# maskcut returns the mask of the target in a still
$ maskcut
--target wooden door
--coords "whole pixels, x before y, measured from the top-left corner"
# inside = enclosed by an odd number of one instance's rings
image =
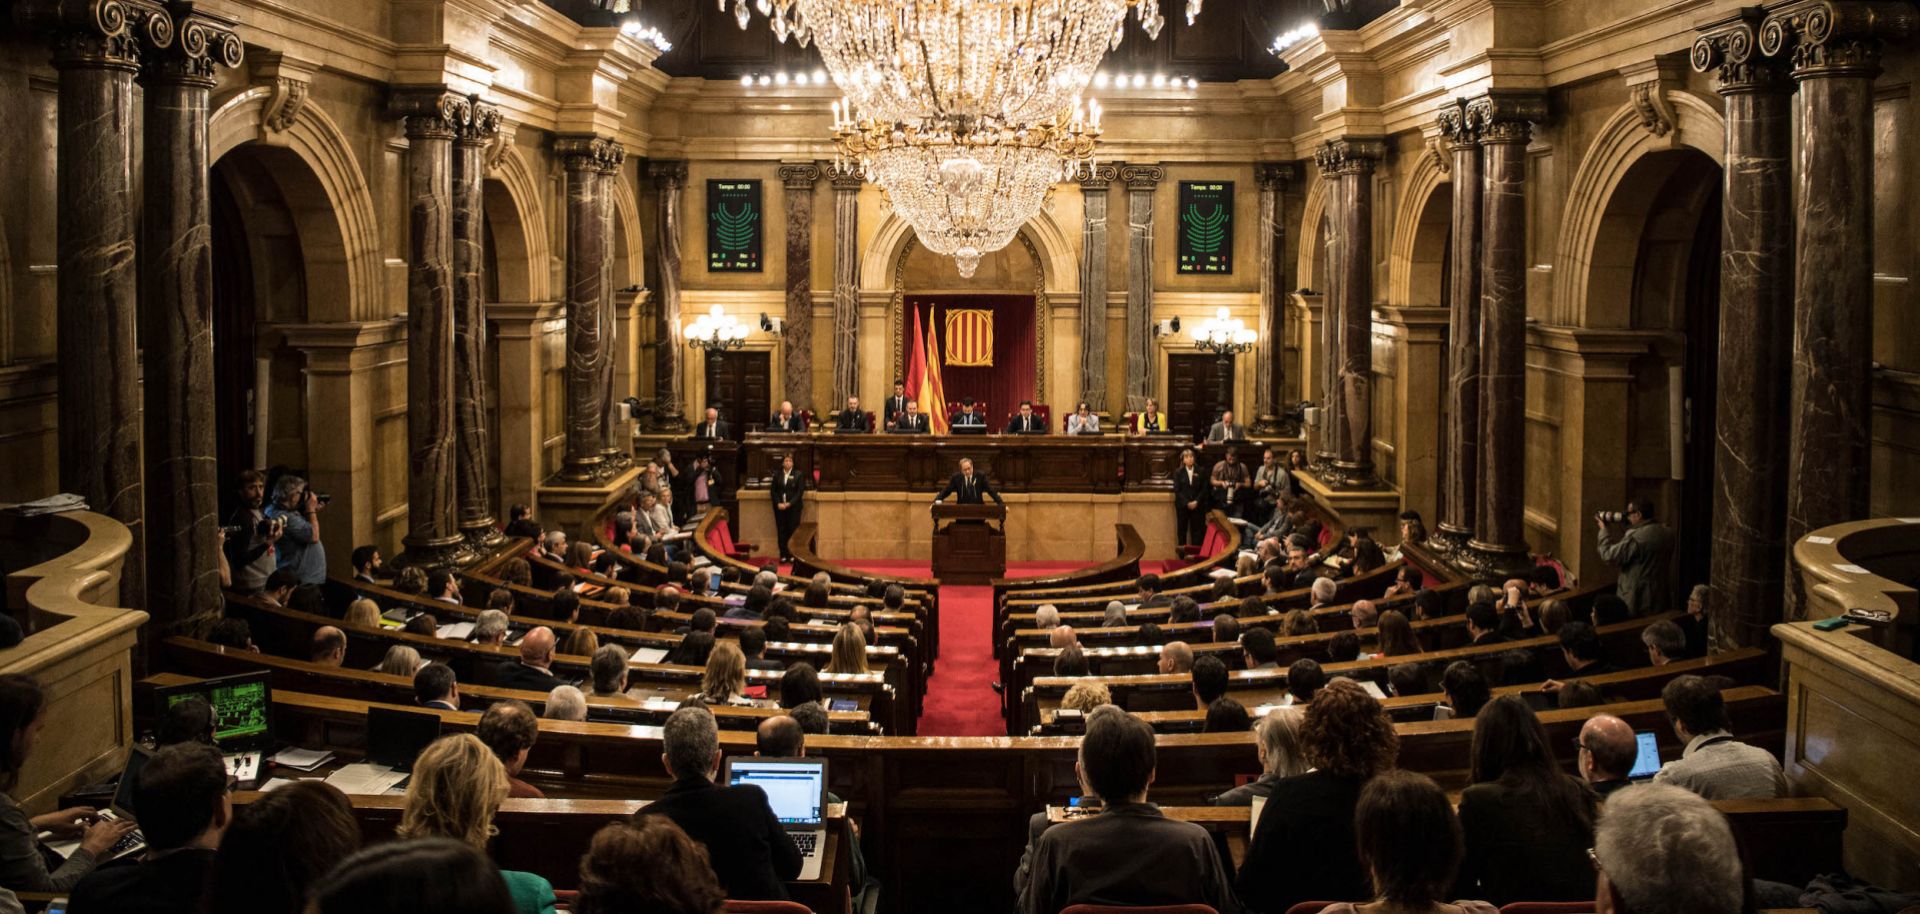
[[[705,380],[708,406],[718,407],[722,420],[729,424],[734,440],[739,440],[750,428],[763,427],[772,411],[770,401],[770,352],[733,352],[711,353],[705,358]]]
[[[1232,409],[1231,398],[1224,405],[1218,402],[1218,373],[1221,369],[1218,357],[1210,353],[1169,354],[1168,388],[1164,405],[1172,431],[1203,438],[1223,409]],[[1230,393],[1234,358],[1229,357],[1224,369],[1229,377]],[[1247,418],[1236,414],[1236,423],[1245,423]]]

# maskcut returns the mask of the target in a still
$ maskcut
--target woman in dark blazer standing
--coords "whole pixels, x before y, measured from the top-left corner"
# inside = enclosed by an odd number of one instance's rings
[[[1593,843],[1597,798],[1585,783],[1561,770],[1549,746],[1545,730],[1530,707],[1519,696],[1503,696],[1490,702],[1477,713],[1471,749],[1470,786],[1463,791],[1457,808],[1465,840],[1465,855],[1453,896],[1484,899],[1498,906],[1518,901],[1579,901],[1592,896],[1594,882],[1586,851]]]

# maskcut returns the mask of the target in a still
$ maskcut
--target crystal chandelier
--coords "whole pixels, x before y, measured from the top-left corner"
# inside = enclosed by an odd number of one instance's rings
[[[683,326],[683,335],[689,347],[710,351],[722,351],[742,347],[750,330],[731,315],[725,313],[721,305],[714,305],[707,314],[700,315],[696,320]]]

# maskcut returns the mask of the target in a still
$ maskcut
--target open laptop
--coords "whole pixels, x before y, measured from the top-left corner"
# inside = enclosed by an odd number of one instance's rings
[[[724,782],[730,786],[749,784],[758,786],[765,792],[774,813],[802,853],[803,862],[799,880],[810,881],[820,878],[825,849],[826,759],[813,758],[727,757],[723,771]]]
[[[369,708],[367,712],[367,753],[365,761],[344,766],[327,777],[326,781],[349,795],[380,795],[405,789],[410,778],[410,771],[418,755],[439,736],[441,723],[439,715],[385,708]]]
[[[229,775],[246,784],[256,780],[262,758],[273,748],[272,727],[272,696],[268,671],[261,670],[157,689],[155,699],[161,716],[174,705],[191,697],[204,699],[213,711],[215,744],[223,751]]]
[[[152,754],[151,750],[135,744],[131,749],[109,806],[97,814],[101,819],[111,821],[135,820],[135,795],[138,778]],[[144,850],[146,842],[140,829],[136,827],[125,835],[110,849],[96,861],[102,863]],[[81,842],[78,838],[59,842],[48,842],[47,846],[65,859],[79,849]]]
[[[1628,775],[1629,781],[1637,782],[1651,779],[1661,769],[1662,765],[1655,731],[1636,731],[1637,753],[1634,764]]]

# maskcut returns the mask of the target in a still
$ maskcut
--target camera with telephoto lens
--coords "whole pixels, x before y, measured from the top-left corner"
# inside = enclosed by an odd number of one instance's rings
[[[221,532],[229,539],[237,539],[247,534],[248,529],[247,525],[241,524],[235,525],[227,525],[220,528]]]
[[[1615,524],[1620,524],[1626,522],[1626,517],[1623,512],[1615,511],[1600,511],[1595,514],[1596,519],[1604,523]]]
[[[307,496],[311,495],[318,506],[324,507],[330,503],[331,497],[329,493],[321,492],[314,489],[309,484],[303,492],[301,496],[295,503],[297,505],[304,504]]]

